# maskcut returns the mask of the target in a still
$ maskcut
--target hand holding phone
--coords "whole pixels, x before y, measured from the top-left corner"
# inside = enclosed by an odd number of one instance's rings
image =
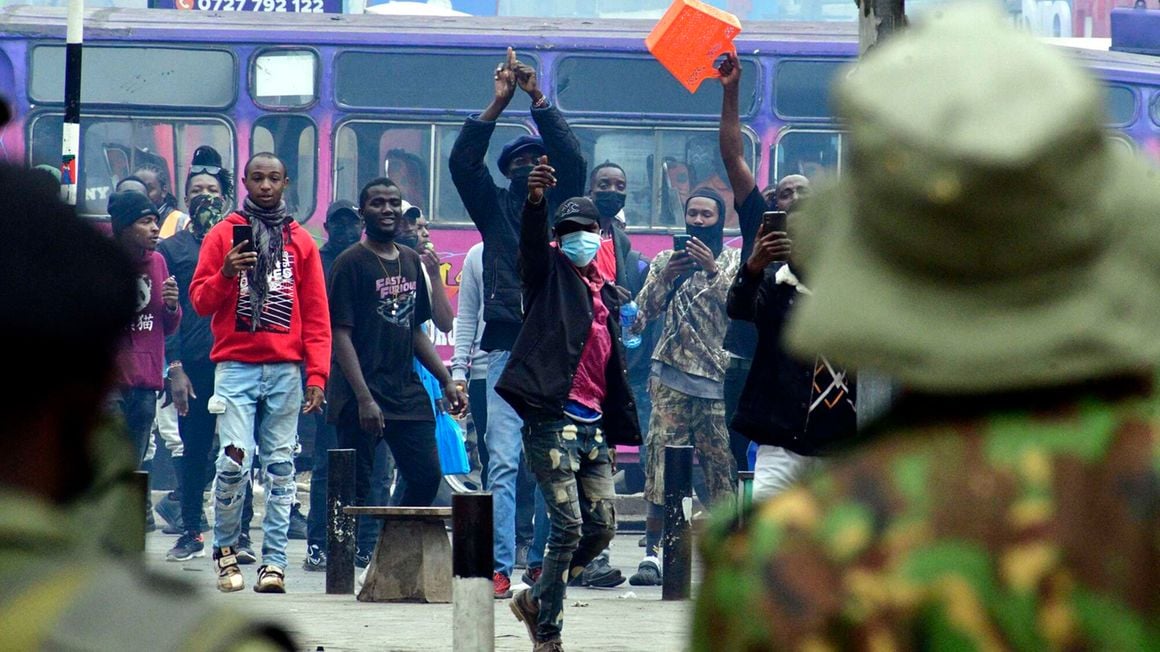
[[[787,228],[787,213],[783,211],[768,211],[763,213],[763,233],[768,234],[774,232],[786,232]]]
[[[253,240],[253,231],[251,225],[234,224],[232,234],[233,242],[232,246],[236,248],[244,242],[247,243],[240,251],[243,253],[250,253],[254,251]]]
[[[228,278],[235,278],[239,273],[247,271],[255,266],[258,258],[253,245],[252,225],[233,225],[233,243],[231,249],[227,252],[222,268],[222,274]]]

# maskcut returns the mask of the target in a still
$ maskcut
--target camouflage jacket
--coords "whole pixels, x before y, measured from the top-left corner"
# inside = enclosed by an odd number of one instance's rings
[[[711,527],[703,546],[706,574],[696,608],[692,650],[854,649],[1013,650],[1158,650],[1160,641],[1160,397],[1113,400],[1074,398],[1034,409],[991,409],[953,418],[920,418],[898,411],[851,456],[751,512],[742,527],[726,518]]]
[[[665,282],[662,272],[673,254],[672,250],[663,251],[653,259],[647,282],[636,298],[639,309],[637,328],[656,318],[664,317],[664,327],[651,359],[669,365],[683,372],[723,382],[729,356],[723,347],[725,334],[730,320],[726,312],[726,303],[730,286],[741,262],[739,249],[726,247],[717,258],[718,274],[711,279],[704,271],[697,271],[673,293],[673,284]]]

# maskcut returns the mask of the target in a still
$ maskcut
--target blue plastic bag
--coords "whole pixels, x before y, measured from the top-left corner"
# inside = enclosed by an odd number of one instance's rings
[[[439,400],[443,398],[442,389],[437,380],[416,357],[413,362],[415,370],[418,374],[430,398],[435,419],[435,438],[443,475],[460,475],[470,473],[470,468],[462,429],[450,414],[440,408]]]

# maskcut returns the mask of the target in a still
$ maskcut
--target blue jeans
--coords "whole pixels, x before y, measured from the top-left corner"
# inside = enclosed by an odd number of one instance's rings
[[[515,561],[515,537],[516,485],[522,451],[521,432],[523,422],[511,406],[495,392],[495,387],[506,366],[511,354],[507,351],[491,351],[488,358],[487,397],[488,425],[485,440],[489,456],[488,488],[493,494],[494,570],[510,577]]]
[[[262,462],[269,481],[263,527],[262,562],[283,569],[287,566],[286,553],[291,505],[296,494],[293,455],[297,434],[297,424],[303,398],[301,371],[299,363],[252,364],[226,361],[218,364],[215,373],[215,392],[208,402],[209,411],[217,415],[217,428],[220,446],[216,462],[214,547],[236,546],[239,537],[241,512],[246,484],[246,472],[250,469],[256,448],[260,450]],[[257,442],[255,442],[255,421],[260,409],[262,417],[257,426]]]

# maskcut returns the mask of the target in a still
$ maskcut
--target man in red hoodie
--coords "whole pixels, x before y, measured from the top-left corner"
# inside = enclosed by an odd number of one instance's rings
[[[238,541],[245,475],[257,447],[269,482],[263,527],[262,565],[258,570],[256,592],[283,593],[290,510],[295,493],[293,454],[297,430],[297,412],[312,413],[321,411],[331,356],[331,335],[324,277],[319,252],[311,236],[295,222],[282,198],[289,181],[284,164],[271,153],[254,154],[244,169],[243,183],[248,195],[240,212],[233,213],[206,234],[190,290],[191,304],[199,314],[210,316],[214,342],[210,358],[216,364],[214,396],[208,400],[208,410],[216,415],[220,447],[216,465],[214,544],[213,555],[218,573],[218,589],[224,592],[240,591],[245,586],[234,549]],[[234,226],[249,226],[253,233],[247,241],[234,242]],[[303,405],[302,369],[305,365],[306,391]],[[260,406],[261,417],[254,440],[255,420]]]
[[[119,355],[119,384],[112,401],[115,411],[124,419],[126,431],[134,447],[137,463],[141,461],[151,433],[156,407],[157,393],[163,389],[165,337],[175,333],[180,323],[181,316],[176,281],[169,275],[164,258],[156,250],[159,240],[159,213],[147,197],[134,191],[115,192],[109,197],[108,208],[114,238],[138,265],[136,300],[136,314],[127,331],[126,341]]]

